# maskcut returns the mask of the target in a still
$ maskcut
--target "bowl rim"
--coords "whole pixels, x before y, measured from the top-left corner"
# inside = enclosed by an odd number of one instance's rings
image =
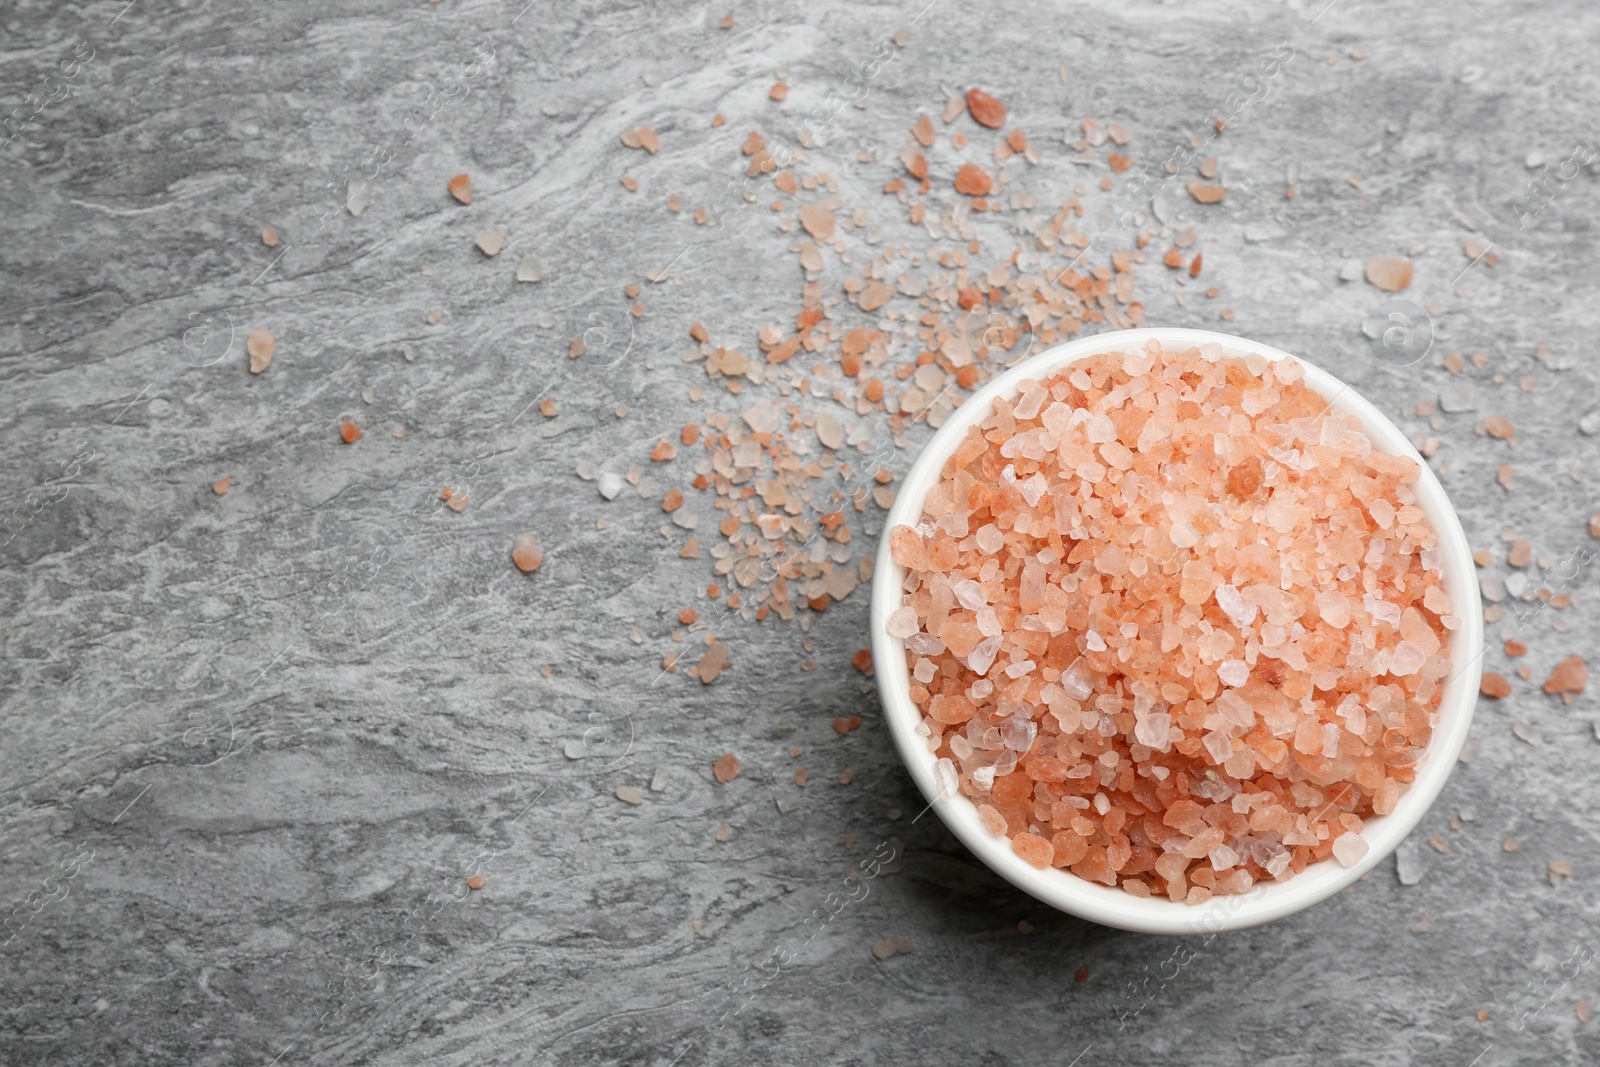
[[[1437,799],[1468,737],[1480,683],[1484,625],[1471,549],[1459,519],[1438,479],[1398,427],[1350,385],[1300,356],[1239,336],[1198,329],[1153,327],[1100,333],[1054,346],[1002,372],[955,409],[924,447],[902,482],[885,523],[875,563],[870,607],[871,645],[875,678],[889,728],[903,762],[932,810],[981,861],[1014,885],[1052,907],[1097,923],[1131,931],[1167,934],[1208,934],[1260,925],[1304,910],[1353,884],[1394,851]],[[922,720],[909,696],[910,678],[901,640],[886,633],[887,617],[900,605],[904,571],[890,555],[890,532],[896,525],[916,525],[927,495],[967,428],[991,414],[997,397],[1015,395],[1019,382],[1041,378],[1082,359],[1106,352],[1140,350],[1151,340],[1182,350],[1215,343],[1230,357],[1256,353],[1272,361],[1294,357],[1305,369],[1305,383],[1335,406],[1359,417],[1375,448],[1415,459],[1422,472],[1411,488],[1439,535],[1443,583],[1461,624],[1447,642],[1452,668],[1441,696],[1437,724],[1414,781],[1389,815],[1363,821],[1368,854],[1348,869],[1329,858],[1282,882],[1261,883],[1245,894],[1215,897],[1197,906],[1160,897],[1141,898],[1055,868],[1038,870],[1014,854],[1006,838],[992,836],[980,823],[974,803],[957,793],[940,794],[934,778],[935,758],[915,729]]]

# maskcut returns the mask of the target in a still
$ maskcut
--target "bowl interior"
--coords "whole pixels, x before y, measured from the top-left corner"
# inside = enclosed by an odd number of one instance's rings
[[[1453,668],[1441,695],[1438,724],[1413,782],[1390,815],[1363,820],[1368,853],[1350,869],[1329,859],[1283,881],[1260,884],[1244,895],[1218,897],[1196,906],[1160,898],[1139,898],[1058,869],[1038,870],[1016,856],[1007,840],[990,835],[979,822],[975,806],[961,794],[939,795],[934,777],[935,758],[915,729],[922,719],[909,695],[910,678],[902,643],[886,631],[887,617],[900,606],[905,572],[890,556],[888,531],[897,524],[916,525],[923,502],[968,427],[991,415],[997,397],[1015,395],[1020,381],[1041,378],[1092,354],[1140,349],[1151,340],[1182,350],[1215,342],[1228,357],[1256,353],[1270,360],[1289,358],[1288,353],[1238,337],[1201,330],[1153,328],[1098,334],[1049,349],[998,376],[953,412],[929,443],[904,480],[889,515],[876,562],[871,617],[875,675],[892,736],[915,782],[945,823],[982,860],[1013,884],[1056,908],[1105,925],[1152,933],[1209,933],[1259,924],[1302,910],[1353,883],[1393,851],[1437,797],[1467,738],[1481,673],[1482,611],[1469,545],[1457,517],[1436,477],[1398,428],[1351,387],[1300,357],[1306,385],[1361,421],[1375,448],[1416,459],[1423,471],[1412,489],[1439,535],[1443,583],[1461,623],[1446,642]]]

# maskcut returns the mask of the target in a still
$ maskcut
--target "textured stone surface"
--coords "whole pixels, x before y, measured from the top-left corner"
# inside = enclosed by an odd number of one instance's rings
[[[22,2],[1,11],[0,97],[30,121],[0,149],[6,288],[0,296],[0,483],[11,524],[0,557],[0,835],[0,1059],[8,1063],[497,1063],[1482,1064],[1594,1062],[1600,1041],[1574,1002],[1599,998],[1594,694],[1566,706],[1536,690],[1557,659],[1595,649],[1597,585],[1586,529],[1600,440],[1576,429],[1596,406],[1593,172],[1548,181],[1547,206],[1521,224],[1511,201],[1595,136],[1590,49],[1600,17],[1585,5],[1301,3],[911,5],[741,4],[729,32],[712,6],[506,2],[220,5]],[[712,687],[659,669],[680,605],[704,602],[710,561],[678,559],[682,531],[661,532],[662,472],[606,501],[576,464],[623,473],[680,424],[699,369],[678,359],[693,319],[753,350],[757,327],[793,315],[798,285],[788,242],[763,202],[712,231],[662,206],[722,203],[746,132],[813,107],[900,26],[908,45],[832,123],[812,165],[842,176],[845,211],[866,210],[862,239],[910,228],[881,187],[912,120],[970,83],[997,93],[1047,156],[1018,180],[1047,210],[1102,171],[1070,165],[1062,141],[1085,118],[1127,122],[1138,166],[1158,165],[1280,40],[1297,54],[1215,142],[1227,200],[1201,208],[1173,181],[1160,198],[1166,229],[1198,226],[1203,282],[1180,288],[1155,256],[1138,273],[1150,323],[1230,328],[1320,362],[1395,414],[1470,378],[1477,406],[1444,416],[1436,460],[1477,548],[1522,530],[1569,610],[1524,601],[1491,626],[1487,666],[1513,676],[1495,638],[1508,626],[1530,644],[1534,681],[1477,711],[1474,757],[1418,830],[1421,882],[1401,887],[1392,860],[1348,894],[1270,927],[1188,942],[1098,929],[1035,904],[980,867],[920,806],[849,655],[865,643],[866,597],[854,594],[802,629],[724,620],[732,665]],[[1417,274],[1403,297],[1432,308],[1433,350],[1404,368],[1375,359],[1361,323],[1386,296],[1360,278],[1367,258],[1410,254]],[[841,874],[892,848],[897,858],[841,908]],[[260,326],[277,337],[273,366],[252,378],[243,338]],[[526,529],[545,549],[533,576],[510,567],[511,536]],[[634,320],[621,289],[671,265]],[[619,133],[645,123],[661,134],[659,155],[623,148]],[[344,210],[345,179],[375,173],[359,217]],[[1487,413],[1512,419],[1515,447],[1475,432]],[[1452,380],[1440,359],[1479,350],[1488,364]],[[709,767],[731,750],[745,771],[719,786]],[[448,178],[473,175],[471,207],[448,198]],[[444,486],[469,489],[465,512],[438,510]],[[509,235],[496,259],[473,245],[492,226]],[[1576,867],[1559,888],[1545,878],[1551,858]],[[587,358],[568,359],[567,340],[591,329]],[[1469,237],[1498,255],[1467,270]],[[337,442],[344,418],[367,431],[355,446]],[[78,56],[66,85],[42,77]],[[834,714],[865,720],[841,738]]]

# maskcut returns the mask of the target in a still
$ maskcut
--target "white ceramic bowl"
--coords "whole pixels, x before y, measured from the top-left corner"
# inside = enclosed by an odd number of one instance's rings
[[[1361,421],[1376,448],[1416,459],[1423,471],[1413,490],[1439,535],[1444,587],[1461,622],[1447,644],[1453,670],[1442,693],[1438,723],[1415,779],[1390,815],[1364,819],[1365,858],[1348,869],[1331,860],[1315,863],[1284,881],[1259,884],[1247,894],[1216,897],[1200,906],[1135,896],[1058,869],[1039,870],[1015,855],[1008,841],[983,829],[972,801],[952,791],[940,796],[934,777],[935,757],[915,730],[922,718],[909,696],[910,679],[902,642],[886,633],[887,617],[901,605],[905,571],[891,559],[888,530],[897,525],[915,525],[944,464],[969,427],[991,414],[996,397],[1015,395],[1019,381],[1045,377],[1085,357],[1105,352],[1139,350],[1151,339],[1178,351],[1214,342],[1230,357],[1255,352],[1273,361],[1289,357],[1286,352],[1235,336],[1192,329],[1151,328],[1098,334],[1052,348],[999,375],[956,410],[932,438],[900,486],[879,549],[872,592],[872,650],[878,686],[892,736],[917,786],[950,829],[986,864],[1023,891],[1063,911],[1109,926],[1148,933],[1197,934],[1254,926],[1298,912],[1347,887],[1386,858],[1411,831],[1440,792],[1466,740],[1481,678],[1482,610],[1468,540],[1439,482],[1403,435],[1378,409],[1337,378],[1303,360],[1306,385]]]

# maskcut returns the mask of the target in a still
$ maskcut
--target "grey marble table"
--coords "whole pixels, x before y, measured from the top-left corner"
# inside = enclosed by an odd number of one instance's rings
[[[1596,208],[1597,10],[1583,3],[1398,2],[737,3],[729,30],[720,5],[480,0],[244,4],[18,0],[0,9],[4,290],[0,292],[0,482],[8,518],[0,565],[0,914],[0,1062],[11,1064],[1432,1064],[1595,1063],[1597,978],[1600,778],[1594,695],[1566,704],[1538,688],[1560,657],[1594,652],[1600,594],[1586,518],[1598,508]],[[608,501],[577,468],[624,472],[682,424],[685,395],[706,373],[679,358],[696,319],[753,351],[759,327],[794,315],[799,278],[778,216],[759,203],[717,229],[693,225],[692,207],[722,202],[748,132],[817,106],[900,28],[904,44],[818,142],[863,249],[882,238],[883,185],[914,118],[972,84],[1001,95],[1044,155],[1024,181],[1045,211],[1100,173],[1069,162],[1084,118],[1127,123],[1137,167],[1152,167],[1231,96],[1258,58],[1286,41],[1295,53],[1215,143],[1228,200],[1202,209],[1173,182],[1146,223],[1161,239],[1194,225],[1216,301],[1151,260],[1136,271],[1147,322],[1229,329],[1304,354],[1352,382],[1424,438],[1503,602],[1485,665],[1511,677],[1502,631],[1528,642],[1532,681],[1478,709],[1471,751],[1401,857],[1321,906],[1261,929],[1190,940],[1128,935],[1051,912],[987,872],[920,805],[852,655],[866,643],[863,592],[789,623],[722,617],[672,642],[682,605],[708,606],[711,558],[681,559],[655,468]],[[1427,352],[1387,362],[1362,329],[1386,296],[1360,277],[1371,256],[1409,256]],[[714,631],[732,662],[712,686],[660,665]],[[892,852],[863,899],[831,905],[843,871]],[[524,530],[544,547],[531,577],[509,566],[510,537]],[[250,374],[245,337],[264,327],[277,339],[271,368]],[[570,359],[569,337],[593,327],[619,357]],[[661,134],[659,154],[625,148],[620,133],[646,124]],[[1535,563],[1508,569],[1506,530],[1530,540]],[[445,181],[464,171],[475,181],[470,208],[449,201]],[[437,507],[442,486],[471,487],[464,512]],[[709,767],[731,750],[745,770],[722,786]],[[491,226],[510,236],[494,260],[472,245]],[[1473,402],[1416,414],[1464,381]],[[1511,445],[1480,430],[1491,412],[1516,425]],[[746,401],[717,392],[702,408],[738,413]],[[1564,610],[1531,598],[1537,586],[1572,598]],[[355,447],[338,443],[344,419],[367,430]],[[1451,375],[1450,352],[1483,357]]]

